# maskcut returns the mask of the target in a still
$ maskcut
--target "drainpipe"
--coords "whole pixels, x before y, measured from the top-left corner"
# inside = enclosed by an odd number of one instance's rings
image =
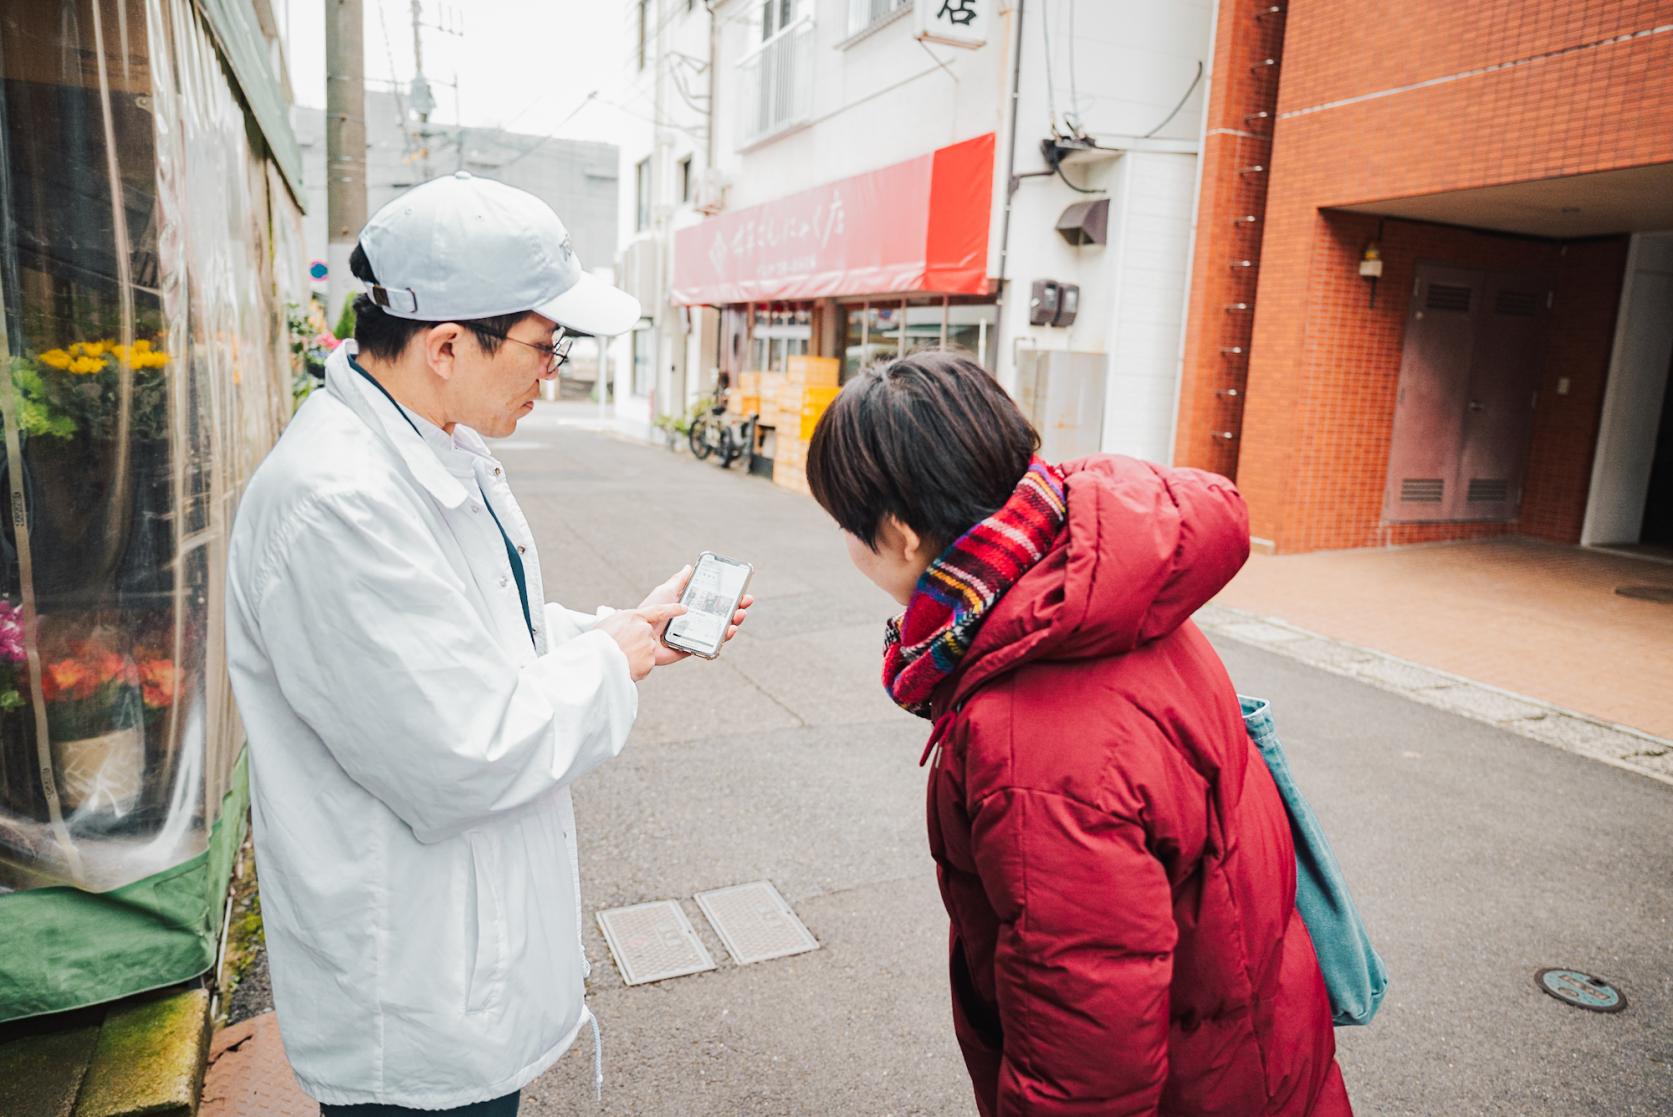
[[[1011,78],[1008,149],[1006,166],[1005,197],[1000,238],[1000,252],[998,270],[997,314],[996,331],[997,337],[996,354],[1002,358],[1004,344],[1008,341],[1004,315],[1008,299],[1008,255],[1013,199],[1018,187],[1015,171],[1023,32],[1025,13],[1025,0],[1017,0],[1015,8],[1015,40]]]

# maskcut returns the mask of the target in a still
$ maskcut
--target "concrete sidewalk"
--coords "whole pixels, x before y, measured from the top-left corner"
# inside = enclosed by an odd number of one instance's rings
[[[1673,738],[1673,604],[1617,594],[1619,587],[1657,587],[1673,595],[1673,565],[1583,548],[1514,539],[1482,542],[1276,556],[1256,555],[1214,604],[1277,619],[1327,638],[1374,650],[1662,738]]]

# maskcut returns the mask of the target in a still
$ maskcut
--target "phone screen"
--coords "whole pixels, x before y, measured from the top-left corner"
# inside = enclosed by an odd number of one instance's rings
[[[665,636],[668,642],[709,654],[718,652],[752,572],[748,564],[706,553],[699,559],[681,601],[689,611],[670,622]]]

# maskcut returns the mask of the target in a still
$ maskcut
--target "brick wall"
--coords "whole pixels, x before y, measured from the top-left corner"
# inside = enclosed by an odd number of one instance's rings
[[[1257,366],[1252,382],[1240,484],[1252,503],[1254,533],[1287,550],[1407,544],[1517,532],[1577,543],[1583,514],[1625,262],[1626,237],[1564,244],[1404,221],[1386,220],[1381,235],[1385,270],[1372,308],[1369,284],[1356,274],[1362,246],[1376,235],[1378,219],[1367,215],[1328,212],[1317,216],[1307,296],[1307,322],[1294,369]],[[1417,264],[1440,261],[1464,268],[1545,272],[1555,281],[1544,358],[1535,383],[1538,394],[1521,519],[1513,524],[1384,524],[1382,514],[1404,331]],[[1557,395],[1558,378],[1569,379],[1568,395]]]
[[[1285,15],[1279,106],[1258,255],[1260,269],[1235,470],[1251,506],[1253,531],[1283,551],[1463,538],[1514,530],[1565,541],[1578,541],[1624,260],[1623,238],[1567,245],[1393,220],[1384,227],[1385,275],[1374,311],[1355,263],[1377,219],[1329,207],[1673,161],[1673,30],[1673,2],[1373,3],[1362,0],[1296,0]],[[1407,296],[1417,259],[1493,268],[1547,267],[1559,281],[1521,521],[1514,525],[1383,525],[1381,507]],[[1225,213],[1233,189],[1208,139],[1176,459],[1225,470],[1199,436],[1214,406],[1215,314],[1223,314],[1214,268],[1250,251]],[[1233,70],[1248,64],[1217,48],[1215,65]],[[1559,374],[1572,380],[1567,398],[1550,392]]]
[[[1270,12],[1271,0],[1222,0],[1218,10],[1202,160],[1202,172],[1174,456],[1176,462],[1235,477],[1266,195],[1267,175],[1281,68],[1261,65],[1266,58],[1282,59],[1284,20]],[[1227,348],[1242,348],[1243,354],[1225,354]],[[1237,266],[1246,259],[1257,267]]]

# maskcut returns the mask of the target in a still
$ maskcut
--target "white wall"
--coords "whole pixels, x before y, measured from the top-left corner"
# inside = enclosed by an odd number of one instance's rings
[[[1581,542],[1585,545],[1639,542],[1673,345],[1673,233],[1636,235],[1632,238]]]

